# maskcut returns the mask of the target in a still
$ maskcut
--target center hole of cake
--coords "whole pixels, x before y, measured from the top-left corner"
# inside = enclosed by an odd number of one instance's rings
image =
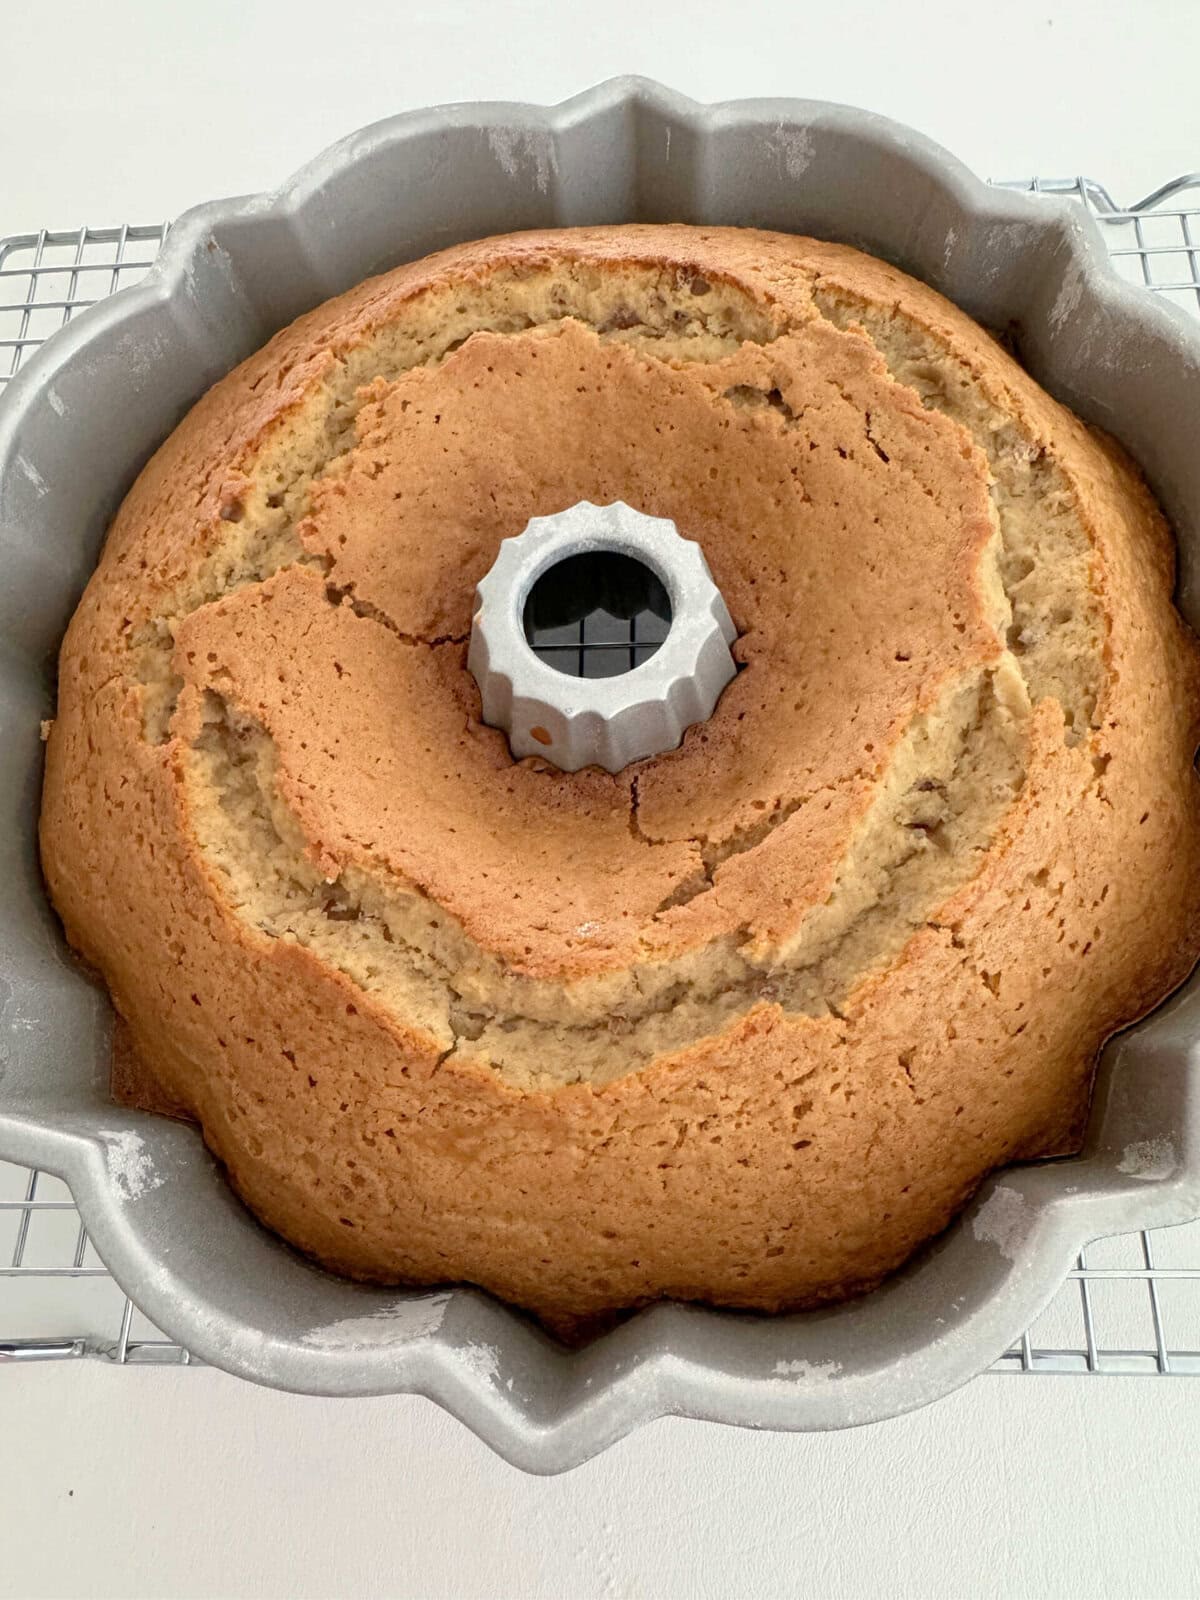
[[[541,660],[563,674],[589,678],[617,676],[633,670],[653,656],[669,634],[672,612],[666,588],[654,572],[638,559],[620,552],[600,550],[568,556],[546,570],[534,583],[524,607],[523,621],[526,640]]]

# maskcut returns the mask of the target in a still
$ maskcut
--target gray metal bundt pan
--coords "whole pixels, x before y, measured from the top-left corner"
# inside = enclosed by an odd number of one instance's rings
[[[337,144],[272,195],[202,205],[178,221],[148,279],[80,316],[19,374],[0,403],[0,885],[0,1156],[56,1172],[69,1182],[91,1236],[121,1285],[163,1330],[209,1362],[265,1384],[324,1394],[419,1392],[439,1401],[510,1461],[537,1472],[564,1470],[661,1413],[779,1429],[828,1429],[887,1417],[941,1396],[992,1363],[1044,1307],[1084,1243],[1107,1233],[1182,1221],[1200,1213],[1200,985],[1196,982],[1106,1051],[1085,1153],[1077,1159],[1010,1170],[988,1182],[968,1212],[907,1269],[869,1297],[826,1311],[769,1319],[668,1304],[649,1309],[578,1353],[567,1353],[516,1314],[473,1289],[407,1294],[366,1289],[320,1274],[259,1228],[234,1198],[194,1130],[116,1108],[108,1101],[109,1011],[105,996],[73,965],[43,891],[33,843],[42,768],[38,721],[53,712],[54,655],[113,511],[149,453],[206,387],[297,313],[379,270],[455,241],[517,228],[646,219],[749,224],[840,238],[894,259],[994,327],[1015,326],[1026,364],[1056,394],[1121,437],[1143,463],[1181,534],[1183,610],[1200,623],[1200,339],[1182,315],[1118,280],[1080,207],[989,189],[924,137],[850,108],[782,99],[703,107],[647,82],[623,78],[553,108],[479,104],[423,111],[382,122]]]

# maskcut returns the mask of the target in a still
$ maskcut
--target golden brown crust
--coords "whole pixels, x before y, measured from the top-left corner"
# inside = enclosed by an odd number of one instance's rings
[[[1200,837],[1192,763],[1200,704],[1199,651],[1170,604],[1173,549],[1160,513],[1125,455],[1048,398],[984,332],[926,287],[846,247],[738,230],[635,227],[520,235],[458,248],[376,279],[301,319],[211,391],[151,461],[122,508],[63,648],[59,713],[49,743],[42,835],[46,876],[73,943],[103,971],[162,1104],[191,1111],[247,1201],[272,1226],[335,1269],[383,1281],[475,1281],[560,1323],[665,1295],[770,1309],[825,1300],[879,1279],[940,1228],[996,1164],[1077,1147],[1097,1046],[1183,978],[1200,946]],[[464,655],[474,583],[527,518],[582,499],[625,499],[699,537],[738,626],[741,674],[680,750],[614,776],[512,763],[501,735],[482,726]]]

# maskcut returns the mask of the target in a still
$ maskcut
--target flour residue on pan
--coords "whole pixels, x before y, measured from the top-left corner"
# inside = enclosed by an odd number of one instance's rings
[[[798,179],[805,173],[815,154],[813,139],[809,130],[801,128],[789,128],[780,123],[769,137],[770,146],[779,156],[787,177],[791,179]]]
[[[797,1385],[812,1381],[833,1379],[842,1372],[842,1363],[833,1360],[821,1361],[809,1361],[804,1359],[778,1360],[774,1367],[774,1374],[777,1379],[785,1379]]]
[[[999,1184],[980,1208],[972,1223],[974,1237],[978,1240],[994,1244],[1005,1258],[1013,1260],[1027,1230],[1026,1213],[1027,1209],[1025,1199],[1017,1190]]]
[[[1163,1181],[1174,1173],[1178,1164],[1174,1144],[1170,1139],[1160,1137],[1132,1142],[1125,1147],[1116,1168],[1118,1172],[1142,1181]]]
[[[16,459],[16,465],[18,469],[32,486],[39,497],[46,495],[49,491],[49,486],[37,467],[25,455],[18,455]]]
[[[165,1180],[157,1171],[140,1135],[130,1130],[115,1131],[99,1130],[99,1137],[103,1140],[107,1172],[122,1200],[136,1200],[148,1192],[159,1187]]]
[[[498,1378],[500,1361],[499,1351],[496,1347],[480,1343],[469,1343],[458,1348],[456,1354],[476,1378],[483,1382],[494,1384]]]
[[[549,131],[518,127],[497,128],[487,130],[487,144],[506,176],[519,179],[531,165],[535,184],[539,193],[547,193],[551,179],[557,172],[557,156]]]
[[[450,1297],[448,1292],[423,1297],[403,1299],[368,1315],[343,1319],[313,1329],[303,1335],[303,1343],[315,1348],[347,1352],[409,1343],[435,1333],[440,1329]]]
[[[1056,297],[1047,319],[1052,330],[1056,332],[1071,318],[1081,304],[1084,288],[1084,278],[1082,269],[1077,259],[1072,258],[1065,271]]]

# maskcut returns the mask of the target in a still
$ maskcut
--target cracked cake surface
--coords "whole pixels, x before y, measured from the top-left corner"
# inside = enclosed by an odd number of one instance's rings
[[[926,286],[849,247],[747,230],[638,225],[519,234],[457,247],[376,278],[298,320],[208,392],[147,465],[119,512],[64,643],[40,829],[47,881],[72,943],[108,982],[125,1040],[117,1089],[129,1101],[196,1119],[242,1197],[269,1226],[333,1270],[380,1282],[480,1284],[560,1327],[665,1295],[770,1310],[833,1299],[874,1284],[944,1226],[995,1166],[1078,1148],[1098,1046],[1181,981],[1200,951],[1200,833],[1193,760],[1200,717],[1200,650],[1171,604],[1175,547],[1161,514],[1130,460],[1042,391],[993,338]],[[738,676],[679,748],[613,774],[513,761],[502,734],[483,725],[466,657],[475,584],[531,516],[621,499],[699,541],[736,624]]]

